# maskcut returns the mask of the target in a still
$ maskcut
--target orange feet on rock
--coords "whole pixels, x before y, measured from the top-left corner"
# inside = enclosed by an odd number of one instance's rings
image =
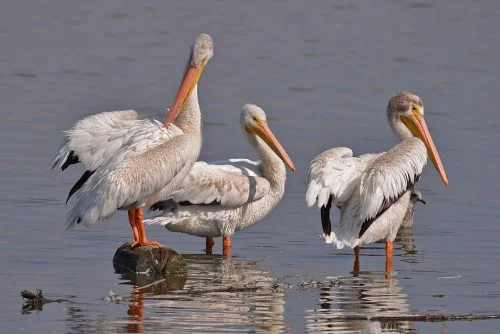
[[[140,241],[132,243],[131,247],[135,247],[150,246],[150,245],[155,246],[160,246],[161,244],[160,242],[145,240],[140,240]]]
[[[134,237],[134,241],[132,243],[132,247],[136,247],[134,246],[139,242],[140,236],[139,238],[139,233],[136,225],[135,210],[136,209],[129,209],[128,212],[128,216],[130,225],[132,229]]]
[[[155,246],[160,246],[161,244],[155,241],[149,241],[147,238],[145,229],[143,223],[143,213],[141,208],[129,210],[129,221],[132,213],[133,213],[134,220],[134,224],[130,223],[132,227],[134,234],[134,242],[130,245],[133,247],[139,247],[152,245]]]

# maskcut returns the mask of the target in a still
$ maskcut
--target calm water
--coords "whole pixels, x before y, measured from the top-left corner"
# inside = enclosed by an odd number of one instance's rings
[[[348,320],[344,316],[395,315],[414,313],[500,313],[498,210],[498,175],[500,132],[498,93],[500,89],[500,3],[496,1],[378,1],[376,8],[371,1],[214,1],[84,2],[56,1],[12,1],[3,4],[0,13],[0,162],[1,286],[0,320],[4,332],[184,332],[190,329],[197,332],[331,332],[492,333],[500,331],[500,321],[431,323]],[[82,171],[78,166],[60,174],[47,168],[62,140],[61,131],[83,116],[105,110],[135,109],[162,112],[175,94],[192,41],[201,32],[211,33],[215,42],[215,55],[201,80],[198,92],[205,119],[203,158],[254,157],[237,124],[241,107],[247,101],[261,105],[270,117],[271,126],[295,162],[299,172],[288,176],[286,197],[269,217],[250,229],[234,236],[231,259],[203,256],[203,239],[168,232],[157,226],[148,227],[151,236],[188,255],[188,278],[164,289],[140,290],[114,271],[111,261],[116,248],[132,236],[124,212],[91,229],[64,232],[66,192]],[[393,280],[384,279],[384,245],[378,243],[362,251],[360,277],[351,276],[353,257],[349,250],[338,251],[320,241],[319,211],[304,207],[306,165],[315,154],[329,147],[347,145],[357,153],[384,151],[397,142],[385,120],[385,106],[390,95],[402,89],[415,91],[425,102],[428,122],[448,173],[450,185],[445,188],[431,166],[425,169],[420,185],[428,205],[417,207],[414,235],[396,249]],[[46,305],[40,313],[22,314],[19,290],[41,288],[48,298],[66,298],[66,302]],[[103,299],[111,290],[123,299],[111,301]],[[230,291],[233,286],[247,287],[239,291]],[[214,251],[221,252],[219,239]]]

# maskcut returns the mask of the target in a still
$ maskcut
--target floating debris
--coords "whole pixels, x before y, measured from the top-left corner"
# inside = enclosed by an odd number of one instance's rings
[[[110,290],[108,294],[108,296],[103,297],[104,302],[105,301],[117,303],[121,302],[123,299],[123,297],[116,294],[111,290]]]
[[[339,280],[337,279],[333,279],[321,280],[317,281],[313,279],[310,279],[309,282],[302,280],[296,284],[300,288],[317,288],[334,287],[338,286]],[[288,286],[292,286],[291,284]]]
[[[462,275],[457,275],[455,276],[442,276],[436,278],[438,279],[457,279],[462,278]]]
[[[51,300],[53,299],[48,299],[44,297],[41,289],[36,289],[36,293],[26,290],[21,291],[21,296],[26,299],[22,307],[22,314],[29,314],[35,311],[39,312],[42,311],[45,304],[54,302],[58,303],[68,301],[64,299],[59,299]]]

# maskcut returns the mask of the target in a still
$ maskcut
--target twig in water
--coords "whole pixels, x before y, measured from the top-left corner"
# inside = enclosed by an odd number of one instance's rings
[[[42,289],[36,289],[36,293],[26,290],[21,291],[21,296],[26,299],[22,307],[22,314],[29,314],[34,311],[39,312],[43,310],[43,306],[48,303],[56,302],[58,303],[68,301],[64,299],[57,299],[53,300],[45,298],[42,293]]]

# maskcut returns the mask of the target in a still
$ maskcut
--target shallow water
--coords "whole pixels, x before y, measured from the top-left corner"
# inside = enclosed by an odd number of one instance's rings
[[[496,97],[500,89],[499,3],[495,1],[379,1],[375,7],[370,1],[343,2],[261,1],[236,3],[232,1],[126,2],[115,1],[78,3],[57,0],[8,2],[0,10],[0,113],[0,185],[1,258],[0,317],[4,332],[184,332],[189,329],[198,332],[336,332],[407,332],[498,333],[499,321],[452,322],[442,323],[354,321],[342,319],[343,315],[426,313],[483,314],[500,313],[500,268],[496,265],[500,250],[497,233],[500,120]],[[174,95],[193,39],[202,31],[213,35],[216,51],[199,84],[199,94],[205,120],[203,159],[255,157],[243,138],[238,123],[240,109],[247,101],[260,105],[268,112],[271,127],[294,161],[299,172],[288,175],[286,195],[275,211],[259,224],[233,237],[233,259],[203,256],[204,240],[166,231],[159,227],[148,227],[149,235],[188,255],[189,274],[181,290],[156,294],[140,291],[113,270],[111,259],[116,248],[131,237],[124,212],[91,229],[64,232],[65,194],[82,171],[77,166],[61,174],[47,168],[62,140],[62,131],[79,118],[100,111],[132,108],[161,113]],[[360,277],[352,276],[353,254],[348,250],[338,251],[320,241],[319,211],[304,207],[306,165],[315,154],[329,147],[346,145],[358,153],[383,151],[397,142],[386,123],[384,108],[390,95],[405,88],[421,95],[426,107],[426,119],[447,170],[450,186],[444,187],[431,165],[425,169],[420,185],[428,205],[416,207],[414,236],[395,249],[393,280],[385,280],[383,244],[376,244],[362,250]],[[68,302],[47,304],[41,312],[22,314],[19,290],[41,288],[48,298],[66,298]],[[244,283],[263,284],[247,291],[219,291],[225,287]],[[123,298],[119,302],[104,300],[110,290]],[[308,284],[312,281],[333,282],[331,286]],[[198,293],[192,289],[217,290]],[[218,239],[215,252],[221,252]]]

